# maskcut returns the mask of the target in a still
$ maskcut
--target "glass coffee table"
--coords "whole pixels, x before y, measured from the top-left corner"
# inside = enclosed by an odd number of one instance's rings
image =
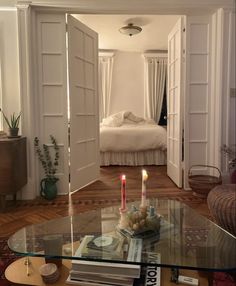
[[[128,213],[125,213],[125,218],[128,218],[128,222],[120,228],[120,224],[121,216],[119,206],[108,207],[58,219],[51,220],[43,223],[31,225],[21,229],[9,238],[8,243],[10,249],[21,256],[42,257],[49,261],[52,259],[59,262],[61,259],[90,261],[118,263],[146,266],[154,265],[162,267],[208,271],[236,271],[236,238],[183,203],[173,200],[148,199],[147,215],[142,218],[147,219],[156,214],[160,215],[160,224],[156,231],[146,229],[146,232],[138,231],[134,233],[129,229],[134,228],[135,219],[131,216],[139,209],[140,201],[133,202],[127,205]],[[86,251],[83,249],[78,252],[79,246],[87,239],[94,246],[86,245]],[[151,255],[159,254],[159,259],[150,259]],[[130,260],[130,246],[134,247],[133,252]],[[113,243],[117,245],[122,244],[118,251]],[[133,241],[140,242],[134,246]],[[87,251],[88,247],[93,250]],[[145,231],[145,220],[143,223]],[[126,230],[124,233],[122,227]]]

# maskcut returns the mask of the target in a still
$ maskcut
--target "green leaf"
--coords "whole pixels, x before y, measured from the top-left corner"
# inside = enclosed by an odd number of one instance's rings
[[[39,141],[38,137],[35,137],[34,140],[35,151],[38,156],[38,158],[41,163],[44,170],[45,175],[47,178],[56,179],[55,176],[57,169],[59,157],[59,151],[58,153],[59,148],[55,139],[52,135],[50,135],[50,139],[52,143],[54,151],[54,158],[52,158],[52,152],[50,152],[49,146],[45,144],[42,144],[42,151],[39,145]]]
[[[11,116],[10,114],[10,119],[7,118],[7,117],[2,110],[1,108],[0,111],[2,112],[4,119],[6,122],[9,128],[18,128],[19,124],[20,117],[21,115],[21,111],[17,117],[15,114],[14,112]]]

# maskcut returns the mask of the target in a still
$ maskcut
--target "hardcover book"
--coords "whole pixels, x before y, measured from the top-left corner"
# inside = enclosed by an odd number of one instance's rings
[[[94,257],[106,259],[123,259],[124,253],[124,248],[125,238],[121,236],[120,237],[108,236],[88,236],[86,237],[87,245],[82,249],[81,253],[81,257],[85,257],[83,258],[89,257],[94,258]]]
[[[104,275],[89,273],[90,274],[84,273],[79,273],[76,271],[71,271],[70,274],[70,280],[74,280],[78,281],[78,280],[82,281],[104,283],[108,283],[112,285],[127,286],[132,286],[133,284],[134,278],[125,278],[120,276],[112,275]]]
[[[69,276],[66,281],[66,284],[74,285],[83,286],[113,286],[112,284],[104,283],[94,282],[82,280],[73,280],[69,277],[71,276]],[[120,286],[119,284],[118,286]]]
[[[121,245],[121,241],[120,239],[113,236],[104,235],[102,236],[96,236],[89,241],[87,245],[88,250],[89,249],[93,249],[98,250],[104,252],[108,252],[115,251],[120,243]],[[122,239],[122,243],[123,245],[123,241]]]
[[[77,273],[83,273],[83,274],[87,273],[113,275],[125,277],[136,278],[140,277],[140,269],[141,269],[140,265],[128,264],[124,263],[108,262],[102,262],[87,260],[80,260],[72,259],[72,271],[77,271]],[[142,248],[142,240],[138,239],[131,239],[128,251],[128,261],[140,262],[141,258]],[[94,238],[94,236],[88,235],[85,236],[75,254],[76,257],[86,258],[85,254],[89,251],[87,246],[90,241]]]

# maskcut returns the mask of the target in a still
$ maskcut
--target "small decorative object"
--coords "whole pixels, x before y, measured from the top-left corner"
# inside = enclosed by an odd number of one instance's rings
[[[21,113],[20,113],[17,115],[16,116],[14,112],[10,117],[10,119],[8,119],[6,115],[4,113],[0,107],[0,111],[2,112],[4,119],[6,122],[9,128],[9,135],[10,139],[11,137],[13,138],[18,137],[19,127],[19,123],[21,115]]]
[[[40,191],[40,195],[44,198],[48,200],[50,200],[54,199],[57,195],[57,188],[56,183],[58,180],[55,175],[58,167],[59,155],[59,148],[57,144],[56,140],[51,134],[50,137],[54,151],[54,158],[53,160],[49,151],[49,147],[45,144],[43,144],[43,150],[42,152],[39,146],[39,139],[35,136],[34,142],[36,153],[38,156],[39,160],[41,163],[46,177],[45,178],[41,180],[40,185],[41,189]]]
[[[120,208],[120,219],[118,227],[121,229],[127,228],[128,226],[127,214],[127,210],[121,210]]]
[[[110,253],[116,251],[119,246],[121,242],[120,238],[116,237],[112,235],[103,235],[99,236],[96,236],[89,241],[87,245],[87,251],[95,254],[99,254],[99,251],[107,253]]]
[[[221,152],[223,152],[225,156],[226,154],[228,158],[228,163],[230,174],[230,181],[232,184],[236,184],[236,149],[236,145],[231,146],[233,147],[228,147],[227,145],[223,145],[222,149],[221,147]]]
[[[60,258],[62,254],[63,242],[63,236],[60,234],[55,234],[53,235],[45,235],[43,238],[43,242],[45,258],[45,262],[48,263],[53,263],[57,265],[59,268],[62,264],[62,259]],[[58,258],[53,258],[53,256],[56,257]]]
[[[160,215],[155,213],[155,210],[153,206],[147,207],[146,208],[146,212],[140,205],[140,209],[138,209],[134,206],[132,206],[131,210],[126,213],[126,226],[124,227],[123,228],[121,224],[118,225],[118,230],[123,234],[126,236],[131,237],[137,237],[146,238],[151,237],[158,234],[160,229],[161,221],[161,217]]]
[[[31,276],[30,275],[29,267],[31,263],[29,257],[27,256],[24,263],[26,266],[26,270],[27,276]]]
[[[42,278],[44,283],[52,284],[53,283],[57,282],[60,276],[60,274],[57,267],[54,263],[48,263],[40,266],[39,271],[40,274]]]
[[[140,208],[138,210],[134,204],[129,212],[126,208],[126,203],[124,202],[126,199],[125,191],[125,187],[126,179],[124,174],[121,178],[121,196],[122,198],[120,212],[120,220],[117,228],[119,232],[120,232],[126,236],[131,237],[139,237],[144,238],[148,237],[153,236],[159,233],[161,220],[161,216],[155,213],[155,209],[152,205],[148,208],[147,204],[146,195],[146,183],[148,176],[146,170],[142,170],[142,191]]]

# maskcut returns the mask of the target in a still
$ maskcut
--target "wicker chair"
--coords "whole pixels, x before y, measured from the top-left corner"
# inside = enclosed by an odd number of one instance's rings
[[[214,218],[217,224],[218,224],[223,228],[229,232],[236,236],[236,184],[229,184],[225,185],[221,185],[217,186],[210,191],[207,198],[207,203],[212,215]]]

